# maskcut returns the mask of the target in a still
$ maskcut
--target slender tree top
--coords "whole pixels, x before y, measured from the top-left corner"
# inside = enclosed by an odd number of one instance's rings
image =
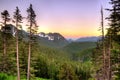
[[[16,12],[15,10],[13,17],[15,17],[13,18],[17,20],[15,21],[20,23],[22,21],[22,17],[20,13],[20,11],[18,7],[16,7]]]
[[[8,21],[10,21],[10,16],[8,11],[7,10],[3,10],[5,11],[1,12],[1,17],[2,15],[3,20]]]
[[[3,10],[5,11],[1,12],[2,18],[5,18],[5,16],[10,17],[10,16],[7,10]]]
[[[109,25],[112,27],[118,27],[119,26],[118,23],[119,25],[120,15],[120,0],[111,0],[111,2],[109,2],[112,6],[112,8],[110,9],[105,9],[111,12],[112,13],[108,16],[110,17],[105,18],[108,19],[108,21],[110,21]]]
[[[35,22],[36,15],[32,7],[32,4],[30,4],[30,6],[27,10],[28,14],[27,19],[28,17],[28,22],[35,23],[36,21]]]

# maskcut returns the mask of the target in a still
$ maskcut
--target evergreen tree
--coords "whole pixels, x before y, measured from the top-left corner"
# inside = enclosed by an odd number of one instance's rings
[[[2,26],[2,32],[3,36],[2,34],[3,38],[3,50],[4,48],[3,53],[3,72],[5,72],[5,68],[7,67],[5,64],[6,59],[4,58],[6,58],[7,48],[7,43],[6,45],[7,41],[7,37],[6,39],[7,35],[6,32],[7,34],[6,30],[7,31],[6,25],[8,21],[9,23],[10,19],[10,16],[8,11],[7,10],[3,10],[5,11],[1,12],[1,14],[3,21],[3,25],[5,26]]]
[[[10,21],[10,17],[9,19],[10,16],[7,10],[5,10],[1,13],[3,20],[4,27],[3,25],[2,29],[3,27],[3,33],[5,34],[6,32],[5,33],[6,28],[5,28],[8,21]],[[6,37],[4,34],[4,38],[3,36],[4,40],[3,42],[4,46],[4,55],[6,55]]]
[[[20,80],[20,75],[19,62],[19,45],[18,41],[19,43],[18,38],[18,27],[20,22],[21,24],[22,18],[22,17],[20,13],[20,11],[18,7],[16,7],[16,11],[14,13],[14,17],[16,24],[16,60],[17,64],[16,62],[17,66],[17,80]]]
[[[59,72],[57,76],[58,76],[58,80],[78,80],[77,75],[76,75],[74,70],[71,65],[66,64],[68,63],[63,63],[60,67]]]
[[[120,64],[119,61],[120,57],[119,59],[120,51],[118,53],[118,50],[120,50],[120,49],[116,48],[118,47],[113,43],[116,43],[120,45],[120,0],[111,0],[110,5],[111,3],[112,7],[111,9],[106,9],[112,13],[108,16],[110,17],[105,18],[108,19],[110,27],[108,30],[107,35],[108,40],[110,45],[110,47],[112,51],[111,56],[112,54],[111,58],[112,56],[112,64],[111,62],[112,68],[112,73],[113,73],[118,76],[118,77],[120,76],[116,74],[119,74],[120,73],[119,68]],[[119,56],[114,56],[117,55]],[[119,79],[120,79],[120,78],[117,78]]]
[[[96,50],[95,48],[93,55],[97,58],[93,58],[97,60],[94,61],[99,61],[99,63],[98,65],[102,66],[100,67],[99,68],[96,72],[97,79],[101,79],[102,77],[102,80],[111,80],[111,37],[108,37],[108,35],[105,36],[104,33],[104,21],[103,12],[103,8],[101,8],[101,26],[102,40],[99,41],[97,45]],[[102,59],[102,64],[101,62]]]
[[[118,0],[111,0],[110,4],[112,5],[112,9],[106,9],[111,12],[110,16],[105,19],[108,19],[110,27],[108,30],[108,35],[111,35],[111,38],[115,41],[116,41],[120,44],[119,40],[120,38],[120,1]]]
[[[31,59],[30,61],[31,57],[31,46],[34,39],[34,35],[36,31],[36,26],[37,28],[35,17],[36,19],[36,15],[32,7],[32,4],[30,4],[30,6],[27,10],[28,16],[27,17],[29,24],[30,24],[28,28],[29,32],[29,44],[27,45],[29,45],[28,58],[28,66],[27,79],[28,80],[30,79],[30,63]]]

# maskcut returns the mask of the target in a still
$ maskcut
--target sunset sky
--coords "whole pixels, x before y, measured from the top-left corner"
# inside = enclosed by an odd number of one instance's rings
[[[4,11],[2,10],[8,10],[12,19],[13,12],[15,12],[16,5],[17,6],[18,6],[21,12],[22,16],[26,17],[27,16],[27,12],[26,11],[30,4],[30,3],[33,4],[33,9],[34,9],[37,16],[37,23],[39,26],[39,31],[42,32],[47,32],[45,33],[54,32],[58,32],[60,33],[67,38],[73,38],[75,39],[80,37],[93,36],[99,36],[100,34],[100,32],[98,30],[100,26],[100,19],[101,21],[100,9],[102,4],[104,8],[108,8],[109,6],[108,2],[111,0],[0,0],[0,13]],[[105,18],[108,14],[108,12],[107,11],[103,11],[105,12],[104,14]],[[107,27],[107,24],[104,25]],[[24,25],[26,24],[24,21]],[[22,27],[26,28],[25,26]],[[1,18],[0,20],[1,22]]]

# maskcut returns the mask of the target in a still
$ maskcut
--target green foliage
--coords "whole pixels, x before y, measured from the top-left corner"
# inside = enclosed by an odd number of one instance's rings
[[[0,31],[0,72],[4,72],[2,73],[0,73],[0,80],[15,80],[17,79],[16,74],[17,76],[17,68],[19,68],[19,65],[16,69],[16,56],[19,56],[19,60],[20,70],[21,80],[26,80],[27,71],[28,67],[27,67],[29,63],[31,63],[29,67],[30,69],[30,75],[29,73],[27,74],[31,76],[31,80],[86,80],[91,79],[94,70],[90,60],[92,49],[96,46],[94,42],[75,42],[68,44],[68,43],[64,38],[64,37],[59,41],[58,42],[56,37],[55,39],[56,40],[50,43],[44,39],[40,41],[39,38],[38,39],[38,40],[35,38],[34,37],[39,37],[34,35],[37,31],[37,26],[35,18],[36,18],[36,15],[33,9],[32,8],[32,4],[30,4],[30,6],[27,10],[28,15],[27,18],[30,25],[28,26],[29,33],[24,32],[26,31],[18,30],[18,36],[19,50],[19,54],[16,55],[16,39],[10,34],[4,33]],[[16,8],[16,12],[14,12],[14,17],[16,24],[17,29],[19,25],[18,23],[21,23],[22,18],[21,14],[18,13],[20,12],[17,6]],[[8,11],[6,10],[1,13],[4,21],[4,25],[8,26],[10,25],[6,25],[6,21],[7,23],[10,19],[8,18],[10,17]],[[3,56],[3,46],[2,44],[4,40],[3,38],[4,36],[6,37],[6,41],[5,44],[7,44],[6,47],[6,54],[7,55]],[[29,45],[33,47],[30,49],[28,49]],[[83,63],[79,60],[77,59],[81,59],[83,62]],[[54,34],[58,35],[57,34],[61,36],[60,34],[56,33]],[[29,52],[29,57],[28,55]],[[24,39],[23,37],[24,35]],[[30,55],[31,53],[31,57]]]
[[[87,61],[87,62],[82,63],[78,65],[78,62],[76,65],[76,73],[78,77],[79,80],[87,80],[93,77],[94,71],[94,66],[91,61]]]
[[[109,65],[110,68],[108,70],[108,74],[110,73],[111,75],[108,77],[112,79],[110,80],[120,80],[120,74],[119,76],[120,72],[120,7],[119,9],[120,5],[120,1],[118,0],[110,0],[110,2],[109,2],[111,5],[112,6],[111,9],[107,9],[110,13],[109,17],[105,18],[108,19],[109,23],[109,27],[110,26],[107,30],[107,33],[105,37],[104,42],[105,46],[104,47],[102,43],[101,42],[103,41],[98,42],[98,44],[94,51],[93,56],[93,62],[96,64],[94,65],[98,67],[96,68],[94,69],[98,71],[95,72],[100,74],[99,75],[103,74],[101,73],[104,66],[106,70],[102,71],[105,72],[106,72]],[[103,75],[106,77],[108,75]],[[104,61],[105,59],[105,63],[104,65]],[[104,58],[102,57],[105,56]],[[103,51],[104,49],[104,53]]]
[[[55,80],[63,80],[63,77],[66,80],[77,80],[82,79],[86,80],[90,78],[91,78],[91,74],[93,73],[90,68],[93,66],[89,66],[89,68],[87,63],[84,64],[78,61],[74,61],[70,59],[70,54],[66,53],[68,52],[61,51],[58,49],[56,49],[40,45],[36,42],[37,43],[32,44],[32,48],[31,61],[31,69],[30,67],[31,73],[31,78],[35,80],[35,77],[38,77],[42,80],[41,78],[45,78]],[[20,40],[19,43],[19,53],[20,65],[20,69],[21,79],[25,80],[26,76],[27,69],[28,49],[28,42],[26,42],[22,40]],[[10,48],[8,49],[9,55],[8,59],[7,59],[9,63],[8,65],[10,65],[9,68],[12,64],[12,67],[5,73],[9,74],[13,74],[13,76],[16,76],[16,63],[15,46],[15,38],[8,39],[12,42],[10,42],[8,47]],[[85,53],[87,54],[89,51],[88,49],[88,52],[86,50]],[[81,55],[84,56],[84,53]],[[37,80],[39,80],[38,78]],[[9,47],[10,46],[12,47]],[[0,58],[1,59],[3,58]],[[86,65],[88,66],[85,66]]]
[[[84,61],[86,61],[90,59],[93,51],[93,47],[94,49],[96,47],[96,43],[94,42],[73,42],[69,44],[62,48],[62,49],[70,55],[73,60]]]
[[[36,78],[37,77],[49,78],[48,73],[48,65],[46,60],[48,60],[44,58],[46,57],[40,57],[36,59],[36,64],[34,66],[35,71],[36,70],[34,74],[35,74]]]
[[[63,63],[60,67],[59,71],[57,77],[58,75],[58,80],[78,80],[77,75],[75,75],[75,71],[73,69],[75,68],[72,68],[72,66],[66,63]]]
[[[25,41],[20,41],[19,44],[19,52],[20,66],[20,74],[24,77],[27,73],[26,74],[27,70],[27,64],[28,54],[27,56],[28,52],[28,43],[23,42]]]
[[[75,54],[77,60],[84,62],[91,60],[92,55],[94,48],[88,48],[90,49],[81,50],[79,53]]]
[[[0,80],[16,80],[16,77],[11,75],[3,74],[5,73],[0,73]]]
[[[15,80],[18,79],[14,76],[5,74],[6,73],[0,73],[0,80]],[[33,79],[36,80],[50,80],[50,79],[38,78]],[[20,80],[28,80],[24,78],[23,78]]]
[[[5,56],[3,55],[3,44],[2,43],[0,47],[1,47],[1,54],[0,54],[0,70],[1,72],[7,72],[9,74],[11,73],[13,74],[16,70],[15,70],[15,66],[17,65],[14,63],[15,62],[15,48],[14,48],[14,39],[11,34],[6,34],[7,37],[6,39],[8,40],[6,42],[7,43],[7,51],[6,51],[6,55]],[[2,35],[0,37],[2,39],[1,42],[3,42],[3,38],[2,38]],[[13,44],[11,44],[12,42]],[[1,33],[2,34],[2,33]]]
[[[73,54],[81,51],[87,49],[91,48],[95,48],[96,47],[96,43],[94,42],[73,42],[69,44],[63,48],[63,50],[68,51],[68,52]]]
[[[119,15],[120,11],[120,7],[119,9],[120,5],[120,1],[118,0],[112,0],[109,2],[112,6],[112,8],[111,9],[107,9],[110,13],[109,17],[107,18],[109,22],[110,28],[108,30],[107,36],[110,36],[112,39],[113,40],[120,44],[119,40],[120,38],[120,26],[119,28],[120,24],[120,21],[119,23],[120,19],[119,16],[120,18],[120,13]]]
[[[7,79],[7,75],[2,73],[0,73],[0,80],[6,80]]]

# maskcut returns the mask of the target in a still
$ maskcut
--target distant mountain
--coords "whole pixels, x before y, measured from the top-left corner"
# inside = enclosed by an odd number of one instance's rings
[[[68,41],[59,33],[48,33],[40,32],[39,34],[35,35],[34,36],[37,42],[41,45],[49,47],[57,48],[62,47],[68,44]],[[27,41],[29,38],[28,36],[30,35],[25,31],[24,30],[20,30],[20,35],[22,35],[23,39]]]
[[[67,41],[70,43],[75,41],[72,39],[67,39]]]
[[[77,42],[96,42],[101,38],[99,37],[94,36],[90,37],[83,37],[76,40],[74,41]]]
[[[1,32],[9,33],[13,35],[14,37],[16,32],[15,30],[16,30],[15,26],[11,25],[13,24],[8,24],[5,26],[1,27]]]
[[[45,46],[52,47],[56,48],[66,46],[64,45],[68,44],[68,41],[59,33],[47,33],[41,32],[35,35],[34,36],[37,42],[41,45]],[[15,26],[11,25],[13,24],[10,24],[6,25],[6,27],[2,27],[1,30],[1,32],[4,31],[13,35],[14,37],[16,34],[16,30]],[[29,33],[23,30],[19,30],[19,37],[26,41],[30,40],[29,39]]]
[[[59,33],[47,33],[41,32],[37,35],[40,37],[46,39],[50,41],[66,41],[66,39]]]
[[[68,41],[59,33],[48,33],[40,32],[37,36],[38,38],[37,39],[39,43],[50,47],[56,47],[57,48],[62,47],[68,44]]]

